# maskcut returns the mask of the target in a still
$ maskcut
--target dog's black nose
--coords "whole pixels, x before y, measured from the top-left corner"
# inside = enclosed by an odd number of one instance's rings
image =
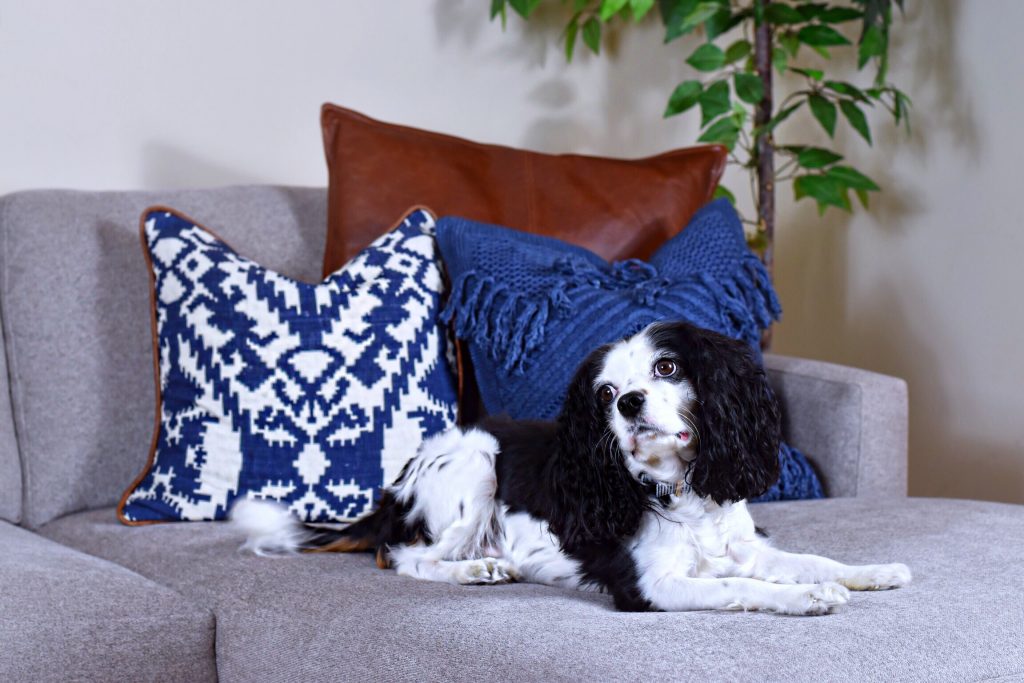
[[[618,410],[625,418],[633,418],[637,416],[642,408],[645,401],[644,395],[641,392],[635,391],[624,394],[620,397],[617,403]]]

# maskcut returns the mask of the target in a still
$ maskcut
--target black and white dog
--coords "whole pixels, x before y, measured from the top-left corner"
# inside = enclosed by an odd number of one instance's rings
[[[826,614],[849,600],[848,590],[894,589],[912,580],[905,564],[847,565],[819,556],[787,553],[773,548],[756,528],[744,500],[764,492],[778,477],[780,411],[762,372],[743,343],[682,323],[656,323],[628,339],[597,349],[581,364],[557,422],[530,422],[488,419],[469,429],[455,429],[428,440],[385,493],[375,513],[338,532],[301,526],[278,508],[247,500],[234,509],[233,518],[250,536],[246,545],[255,552],[309,550],[377,550],[379,564],[418,579],[464,584],[525,581],[577,589],[608,591],[620,610],[751,609],[803,615]]]

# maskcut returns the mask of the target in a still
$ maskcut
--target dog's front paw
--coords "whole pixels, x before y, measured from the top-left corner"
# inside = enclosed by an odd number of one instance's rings
[[[824,583],[810,586],[795,586],[790,598],[776,611],[787,614],[802,615],[820,615],[832,613],[839,607],[848,603],[849,599],[849,591],[841,585],[834,583]]]
[[[906,586],[911,582],[912,578],[911,572],[906,565],[898,563],[889,564],[871,565],[859,567],[848,576],[841,577],[838,581],[851,590],[884,590]]]
[[[518,574],[510,563],[502,558],[486,557],[480,559],[463,561],[456,574],[457,581],[461,584],[491,584],[506,583],[518,579]]]

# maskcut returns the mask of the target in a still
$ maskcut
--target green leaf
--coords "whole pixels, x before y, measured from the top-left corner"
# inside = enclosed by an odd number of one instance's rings
[[[849,45],[850,41],[840,33],[828,26],[822,25],[810,25],[801,28],[797,35],[801,42],[813,47],[820,47],[840,45]]]
[[[721,79],[709,86],[699,97],[702,115],[701,127],[705,126],[720,115],[725,113],[730,110],[730,93],[727,81]]]
[[[869,208],[869,196],[866,190],[859,189],[855,189],[854,191],[858,197],[862,205],[865,209]]]
[[[780,44],[792,58],[796,57],[798,53],[800,45],[800,41],[796,34],[787,32],[780,35],[778,39]]]
[[[772,63],[775,69],[781,74],[787,70],[788,66],[788,59],[786,51],[780,47],[774,47],[772,53]]]
[[[775,115],[761,130],[757,132],[758,136],[770,134],[776,127],[784,121],[803,105],[803,100],[782,110]]]
[[[827,171],[826,175],[835,180],[852,189],[870,191],[879,191],[880,187],[870,178],[850,166],[834,166]]]
[[[719,185],[716,188],[713,194],[713,199],[717,199],[724,198],[734,205],[736,204],[736,197],[732,192],[723,186]]]
[[[825,167],[842,159],[841,155],[826,149],[817,147],[806,147],[799,151],[797,157],[797,162],[799,166],[809,169],[816,169]]]
[[[654,5],[655,0],[629,0],[630,5],[634,22],[639,22],[647,15]]]
[[[600,19],[602,22],[606,22],[625,7],[629,0],[601,0],[599,12]]]
[[[820,46],[810,46],[810,48],[824,59],[829,60],[831,59],[831,55],[829,51],[826,47]]]
[[[770,23],[778,25],[781,24],[791,24],[802,23],[806,20],[799,11],[788,5],[776,2],[768,5],[765,11],[765,16]]]
[[[884,35],[878,26],[872,25],[865,31],[860,40],[858,51],[858,69],[863,68],[872,57],[880,57],[885,53],[886,47],[886,43]]]
[[[670,11],[670,15],[665,22],[666,30],[665,43],[669,42],[681,36],[691,32],[702,23],[714,17],[723,11],[723,6],[717,2],[711,1],[698,2],[694,0],[678,0]],[[727,13],[729,8],[724,8]]]
[[[845,117],[853,128],[871,145],[872,141],[870,131],[866,117],[860,107],[852,101],[848,100],[842,100],[839,104],[841,110]]]
[[[746,57],[752,52],[752,47],[749,41],[742,39],[731,44],[725,51],[725,63],[730,64]]]
[[[894,115],[898,123],[901,118],[904,123],[908,135],[910,131],[909,109],[912,105],[910,98],[900,90],[894,90]]]
[[[830,137],[834,136],[836,121],[837,117],[836,106],[831,102],[822,96],[817,94],[813,94],[808,97],[808,102],[810,106],[812,113]]]
[[[746,122],[749,117],[749,113],[744,105],[737,101],[732,102],[732,118],[738,127],[742,128],[745,126]]]
[[[602,30],[601,25],[597,18],[592,16],[584,24],[582,28],[583,38],[585,45],[595,54],[599,54],[600,50],[601,34]]]
[[[833,7],[821,11],[816,17],[819,21],[827,23],[841,23],[862,18],[864,14],[860,11],[852,8],[838,7]]]
[[[565,39],[565,54],[567,62],[571,62],[573,57],[577,37],[579,29],[578,15],[572,18],[566,28]]]
[[[809,21],[818,17],[825,11],[827,6],[821,3],[809,3],[805,2],[798,6],[798,10],[804,19]]]
[[[764,85],[760,78],[756,75],[747,73],[736,73],[734,78],[736,93],[741,100],[750,104],[756,104],[760,103],[764,96]]]
[[[684,34],[683,28],[686,18],[697,6],[699,0],[659,0],[659,8],[666,31],[664,42],[668,43]]]
[[[823,85],[834,92],[868,103],[869,100],[866,94],[858,88],[848,83],[847,82],[831,81],[825,81]]]
[[[819,212],[823,213],[825,208],[830,205],[849,211],[852,209],[847,194],[847,188],[842,182],[826,175],[804,175],[796,178],[794,182],[795,199],[799,200],[804,197],[812,197],[818,204]]]
[[[531,14],[539,5],[541,0],[508,0],[508,2],[519,15],[525,19],[528,19]]]
[[[824,72],[817,69],[809,69],[795,68],[790,69],[794,72],[816,81],[820,81],[824,76]]]
[[[720,35],[726,32],[741,22],[743,18],[742,13],[734,15],[729,6],[725,5],[720,7],[718,11],[710,17],[704,23],[704,28],[708,40],[712,41]]]
[[[507,19],[506,0],[492,0],[490,11],[490,18],[492,21],[495,17],[500,15],[502,30],[504,31],[507,26]]]
[[[701,142],[723,143],[731,150],[735,144],[739,134],[739,128],[735,121],[730,117],[723,117],[709,127],[697,140]]]
[[[686,61],[686,62],[699,71],[706,72],[714,71],[722,67],[725,62],[725,54],[720,48],[713,44],[709,43],[705,43],[696,49]]]
[[[677,86],[670,97],[668,104],[664,113],[665,118],[684,112],[694,106],[698,101],[703,89],[700,81],[694,80],[689,80],[681,83]]]
[[[700,2],[693,12],[686,18],[685,22],[687,26],[695,27],[703,23],[717,14],[721,12],[722,8],[720,5],[714,2]]]

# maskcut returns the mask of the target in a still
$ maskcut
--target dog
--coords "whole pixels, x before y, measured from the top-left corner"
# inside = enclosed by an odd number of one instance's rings
[[[758,610],[797,615],[828,614],[849,601],[849,590],[891,589],[909,584],[912,574],[904,564],[846,565],[823,557],[778,551],[755,525],[745,500],[763,493],[777,479],[781,412],[763,373],[746,344],[683,322],[652,324],[630,338],[598,348],[582,363],[570,385],[560,416],[552,422],[487,419],[470,428],[454,429],[429,439],[382,496],[375,512],[340,531],[304,526],[282,510],[257,501],[241,501],[231,516],[248,535],[247,547],[257,553],[308,551],[376,551],[378,564],[413,578],[459,584],[490,584],[518,581],[610,593],[617,609],[625,611]]]

